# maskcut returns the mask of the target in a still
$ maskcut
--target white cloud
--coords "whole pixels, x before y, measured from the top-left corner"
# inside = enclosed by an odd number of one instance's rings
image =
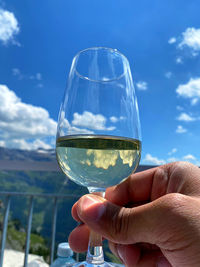
[[[43,87],[43,83],[41,82],[42,80],[42,75],[41,73],[37,73],[34,75],[29,75],[22,73],[20,69],[16,68],[13,68],[12,70],[12,74],[18,78],[20,80],[26,79],[27,80],[33,80],[38,82],[36,86],[39,88],[42,88]]]
[[[114,123],[118,122],[119,119],[117,117],[113,116],[111,116],[110,119],[110,121]]]
[[[171,163],[169,162],[174,162],[178,161],[178,159],[174,157],[170,157],[172,158],[169,158],[168,157],[167,162]]]
[[[9,41],[13,41],[14,44],[18,44],[15,42],[14,41],[14,36],[19,33],[19,27],[18,22],[13,13],[8,11],[1,8],[0,9],[0,41],[4,42],[3,43],[3,44],[7,44]]]
[[[181,121],[192,122],[190,121],[195,121],[199,118],[195,118],[191,116],[186,113],[181,113],[177,118],[177,120]]]
[[[178,124],[176,131],[176,133],[181,133],[179,134],[186,133],[187,132],[187,128],[186,130],[183,126],[179,125]]]
[[[180,106],[176,106],[176,109],[180,111],[183,111],[184,109],[184,108]]]
[[[172,77],[172,72],[168,71],[170,72],[166,72],[165,74],[165,77],[169,79]]]
[[[194,52],[200,51],[200,29],[196,29],[193,27],[189,28],[187,28],[182,34],[182,39],[178,46],[178,48],[182,49],[183,47],[187,47],[191,48]],[[196,56],[198,54],[196,53],[192,55]]]
[[[196,57],[199,54],[200,50],[200,28],[188,27],[181,35],[176,38],[177,37],[173,37],[169,39],[168,43],[171,44],[177,43],[176,48],[180,51],[184,50],[184,55],[178,56],[176,59],[176,63],[178,64],[182,64],[183,62],[183,57],[188,56]]]
[[[115,129],[115,127],[114,126],[108,127],[106,127],[106,119],[103,115],[99,114],[96,114],[96,115],[90,112],[86,111],[84,111],[83,114],[75,113],[72,115],[74,116],[73,119],[72,124],[79,127],[83,127],[88,129],[97,130],[104,130],[111,131]]]
[[[136,83],[136,85],[138,89],[139,90],[144,91],[148,89],[148,85],[147,82],[143,81],[140,81]]]
[[[24,76],[18,68],[13,68],[12,71],[13,76],[15,76],[20,80],[24,79],[25,76]]]
[[[177,65],[178,64],[182,64],[183,62],[182,57],[177,57],[176,60]]]
[[[150,154],[146,154],[144,159],[143,160],[144,163],[146,163],[154,165],[158,165],[165,164],[166,162],[166,161],[162,159],[158,159],[157,157],[154,157]]]
[[[20,79],[27,79],[41,81],[42,79],[42,75],[41,73],[37,73],[34,75],[30,75],[22,73],[22,72],[21,70],[17,68],[13,68],[12,70],[12,74],[15,76],[16,76]]]
[[[190,154],[186,155],[182,158],[185,160],[190,161],[192,160],[192,161],[196,160],[195,156],[194,156]]]
[[[177,42],[175,41],[177,41],[175,37],[171,37],[168,41],[169,44],[173,44]]]
[[[0,85],[0,138],[2,142],[4,142],[5,146],[14,146],[15,144],[19,147],[32,146],[36,146],[40,143],[44,148],[45,144],[42,139],[49,136],[55,137],[56,133],[56,128],[57,124],[54,120],[50,118],[47,110],[43,108],[24,103],[16,94],[5,85]],[[31,141],[29,140],[38,140],[36,141]]]
[[[41,81],[42,79],[42,74],[41,73],[37,73],[34,75],[29,76],[29,79],[34,80],[36,80]],[[28,77],[28,76],[27,75],[27,77]]]
[[[125,120],[125,117],[121,116],[118,118],[114,116],[112,116],[109,118],[112,123],[115,123],[119,121]]]
[[[198,98],[194,98],[191,100],[191,104],[192,106],[196,105],[199,101],[199,99]]]
[[[178,95],[184,98],[187,98],[192,99],[190,100],[194,102],[190,104],[193,104],[197,102],[197,99],[200,99],[200,78],[191,78],[188,83],[184,84],[181,84],[177,87],[176,92]]]
[[[45,149],[49,149],[53,148],[51,146],[40,139],[35,139],[35,140],[31,142],[29,140],[29,142],[24,139],[7,139],[9,140],[1,141],[0,142],[0,146],[4,147],[15,148],[21,149],[24,150],[37,150],[39,148]]]
[[[177,152],[177,148],[173,148],[169,153],[168,151],[168,155],[171,155]]]
[[[71,125],[67,119],[65,118],[65,114],[63,111],[60,116],[60,125],[59,123],[60,130],[59,130],[60,132],[60,136],[70,135],[79,134],[94,134],[94,132],[90,130],[82,128],[79,128]]]
[[[19,69],[17,68],[13,68],[12,71],[13,75],[16,76],[20,75],[21,73]]]

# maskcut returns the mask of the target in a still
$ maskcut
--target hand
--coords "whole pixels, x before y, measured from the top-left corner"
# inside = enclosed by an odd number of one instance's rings
[[[69,236],[69,242],[72,249],[78,252],[85,251],[87,248],[89,233],[89,228],[100,234],[105,238],[109,240],[109,244],[112,252],[122,260],[125,265],[129,267],[138,266],[144,266],[149,267],[154,266],[193,267],[200,266],[200,169],[192,164],[184,162],[176,162],[131,175],[130,177],[118,185],[107,189],[105,199],[94,195],[86,195],[81,197],[79,201],[75,203],[72,209],[72,215],[75,220],[83,222],[83,224],[74,229]]]

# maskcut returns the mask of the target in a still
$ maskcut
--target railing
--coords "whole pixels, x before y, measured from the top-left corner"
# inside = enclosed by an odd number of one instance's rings
[[[39,194],[12,192],[0,192],[0,196],[4,196],[6,197],[4,214],[3,219],[3,227],[1,240],[0,255],[0,267],[3,267],[4,251],[5,249],[7,232],[8,222],[9,213],[10,209],[11,199],[14,196],[21,196],[28,197],[29,199],[29,208],[27,224],[26,235],[25,251],[24,260],[24,267],[27,267],[28,263],[28,258],[30,243],[31,229],[32,223],[32,219],[34,207],[34,199],[39,198],[53,198],[53,209],[52,214],[53,212],[52,223],[51,243],[50,260],[50,264],[53,262],[54,258],[55,243],[56,229],[57,211],[58,203],[58,199],[69,198],[75,198],[79,197],[79,196],[71,194],[64,195],[48,194]]]

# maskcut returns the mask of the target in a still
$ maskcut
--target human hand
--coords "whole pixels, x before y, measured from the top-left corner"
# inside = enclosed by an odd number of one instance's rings
[[[131,175],[130,177],[118,185],[107,189],[105,199],[94,195],[84,195],[79,201],[75,203],[72,209],[72,214],[75,220],[83,222],[83,224],[74,229],[69,237],[69,242],[72,249],[78,252],[85,251],[87,247],[89,235],[89,228],[98,233],[108,240],[112,252],[122,260],[125,265],[129,267],[138,266],[144,266],[149,267],[154,266],[193,267],[200,266],[200,169],[194,165],[184,162],[176,162]]]

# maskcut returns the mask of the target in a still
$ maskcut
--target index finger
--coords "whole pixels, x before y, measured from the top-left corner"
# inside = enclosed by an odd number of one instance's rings
[[[116,204],[117,205],[124,206],[130,203],[131,202],[139,202],[148,201],[150,198],[153,180],[154,175],[157,168],[154,168],[144,171],[130,175],[128,178],[119,184],[118,185],[107,188],[105,196],[106,199]]]
[[[116,204],[121,206],[125,206],[131,203],[138,203],[152,201],[166,194],[171,193],[179,193],[192,196],[200,196],[200,169],[196,166],[190,163],[186,162],[175,162],[167,164],[161,166],[137,173],[133,174],[128,178],[118,185],[108,188],[105,195],[106,199]]]

